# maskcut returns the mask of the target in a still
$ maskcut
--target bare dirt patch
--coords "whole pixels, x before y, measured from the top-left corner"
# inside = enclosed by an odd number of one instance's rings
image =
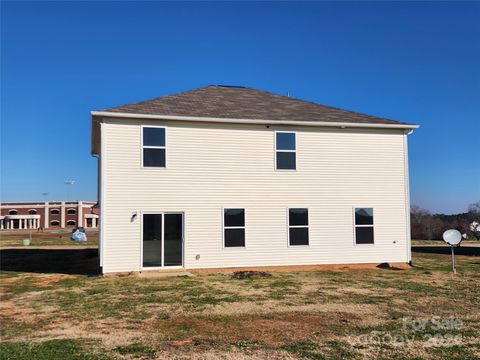
[[[9,300],[2,300],[0,303],[0,318],[6,319],[7,317],[13,319],[18,322],[33,322],[35,318],[34,311],[30,308],[16,302]]]
[[[58,283],[60,281],[66,279],[71,279],[80,277],[75,275],[59,274],[51,274],[47,275],[41,275],[39,281],[34,282],[34,285],[42,287],[43,286],[47,286]]]

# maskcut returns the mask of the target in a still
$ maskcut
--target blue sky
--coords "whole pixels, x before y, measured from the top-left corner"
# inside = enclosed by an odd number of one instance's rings
[[[465,211],[469,203],[480,200],[480,15],[480,3],[443,2],[307,3],[264,3],[82,2],[2,2],[1,25],[1,201],[15,201],[65,199],[67,195],[66,179],[76,179],[68,194],[70,199],[96,199],[96,159],[90,156],[90,111],[211,84],[229,84],[251,86],[339,107],[420,124],[421,128],[409,137],[412,202],[435,212],[456,213]]]

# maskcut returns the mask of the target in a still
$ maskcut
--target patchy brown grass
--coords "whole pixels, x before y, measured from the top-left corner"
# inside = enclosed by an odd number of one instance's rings
[[[231,272],[196,272],[193,277],[141,277],[134,275],[104,277],[73,274],[6,271],[0,281],[3,300],[0,304],[2,338],[7,354],[13,354],[17,347],[33,346],[32,351],[46,351],[56,343],[76,351],[86,350],[89,356],[116,359],[189,359],[302,359],[359,359],[366,358],[473,359],[479,357],[480,347],[480,283],[480,255],[458,255],[458,274],[449,273],[449,255],[433,253],[415,253],[415,267],[407,270],[367,269],[349,269],[270,272],[272,276],[241,279],[232,278]],[[438,317],[441,321],[457,317],[463,324],[457,329],[433,329],[431,323],[424,329],[412,329],[403,327],[403,320],[410,317],[420,320]],[[453,335],[462,338],[459,346],[430,346],[428,334]],[[375,334],[394,336],[413,336],[412,341],[395,344],[370,341]],[[80,267],[92,259],[79,256],[76,266]],[[62,358],[76,358],[68,352]]]

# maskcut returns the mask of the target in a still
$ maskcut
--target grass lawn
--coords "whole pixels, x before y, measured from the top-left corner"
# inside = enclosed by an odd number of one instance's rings
[[[66,262],[71,265],[55,266],[55,258],[46,256],[41,248],[37,256],[30,251],[30,261],[23,261],[19,253],[2,251],[2,269],[11,269],[2,272],[1,333],[1,359],[211,359],[480,359],[480,248],[461,251],[457,257],[458,274],[451,274],[448,252],[425,249],[413,253],[415,267],[408,270],[372,269],[333,271],[272,272],[271,276],[242,279],[233,278],[230,273],[196,273],[191,277],[141,277],[134,275],[104,277],[78,274],[93,266],[96,254],[75,248]],[[52,270],[48,273],[38,272],[47,268]],[[42,260],[51,265],[41,267]]]
[[[77,246],[98,246],[98,231],[87,231],[87,242],[75,242],[70,240],[71,230],[59,230],[55,232],[48,231],[42,232],[38,232],[35,230],[31,232],[32,237],[31,246],[62,246],[66,245]],[[4,231],[0,232],[0,247],[22,246],[22,239],[29,238],[30,234],[29,231],[21,230],[17,230],[13,231]]]

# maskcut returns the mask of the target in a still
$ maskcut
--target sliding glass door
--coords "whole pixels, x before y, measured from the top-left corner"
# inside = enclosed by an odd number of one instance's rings
[[[183,266],[183,213],[156,213],[154,214],[143,214],[143,267],[160,267]]]
[[[162,240],[163,218],[162,214],[143,214],[143,267],[162,267]]]

